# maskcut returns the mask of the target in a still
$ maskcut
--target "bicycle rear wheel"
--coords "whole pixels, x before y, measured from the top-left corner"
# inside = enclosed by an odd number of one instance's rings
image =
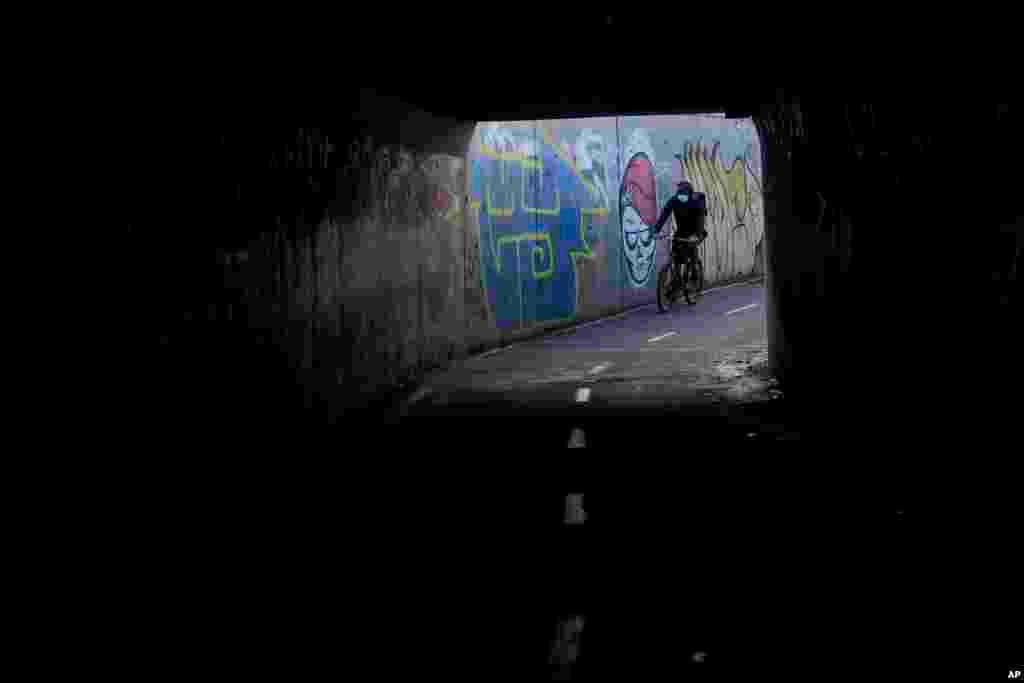
[[[657,281],[657,302],[659,310],[663,313],[668,312],[675,301],[676,297],[673,291],[673,286],[672,269],[673,263],[670,261],[659,270]]]
[[[704,278],[703,265],[699,258],[695,258],[688,263],[685,270],[683,287],[684,291],[684,295],[688,304],[693,305],[701,298],[704,287]]]

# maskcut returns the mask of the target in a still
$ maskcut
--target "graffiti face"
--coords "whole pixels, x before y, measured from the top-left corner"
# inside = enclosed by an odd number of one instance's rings
[[[653,150],[644,131],[639,129],[634,132],[626,152],[627,163],[620,191],[619,203],[624,255],[627,267],[628,278],[633,287],[641,287],[647,284],[654,269],[656,247],[653,234],[653,224],[657,221],[658,213]]]

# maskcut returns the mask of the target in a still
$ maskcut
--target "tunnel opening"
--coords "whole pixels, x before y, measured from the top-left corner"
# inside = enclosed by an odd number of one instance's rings
[[[170,162],[126,192],[146,229],[134,231],[139,251],[160,255],[139,272],[161,304],[148,313],[165,362],[191,347],[193,358],[209,354],[203,338],[223,340],[212,345],[239,385],[254,382],[249,367],[280,367],[280,395],[300,396],[296,417],[324,425],[370,406],[388,411],[413,393],[427,376],[461,360],[543,333],[614,314],[651,301],[651,269],[665,253],[622,225],[623,177],[630,160],[624,157],[644,116],[679,122],[673,113],[516,120],[514,135],[467,104],[467,117],[432,113],[403,99],[362,87],[337,100],[347,119],[331,126],[293,128],[279,108],[249,125],[199,135],[200,121],[184,108],[167,110],[186,124],[165,136],[159,150]],[[726,107],[702,116],[716,125],[743,128],[761,152],[724,157],[728,145],[699,134],[691,144],[652,135],[654,206],[661,203],[676,172],[692,175],[711,201],[713,231],[701,250],[710,275],[723,284],[745,272],[765,278],[764,318],[771,370],[807,397],[833,390],[820,381],[827,367],[843,378],[871,375],[871,361],[891,355],[876,330],[904,330],[907,318],[924,321],[924,307],[940,315],[924,263],[941,263],[948,224],[1001,226],[975,241],[967,266],[979,288],[974,299],[957,299],[974,322],[945,326],[942,334],[975,346],[966,328],[984,326],[979,306],[992,313],[1013,308],[1021,239],[1012,197],[1014,173],[992,172],[984,202],[976,194],[949,205],[931,197],[923,168],[1004,168],[1009,162],[990,148],[973,149],[949,143],[956,117],[941,112],[925,122],[895,96],[873,107],[850,104],[834,92],[798,97],[780,90],[777,99]],[[887,295],[878,273],[900,273],[918,304],[899,314],[875,304]],[[512,199],[511,177],[534,203],[518,214],[487,213],[482,193],[485,175],[496,202]],[[990,130],[1009,147],[1018,144],[1010,105],[991,110]],[[166,201],[154,188],[177,184],[173,169],[186,168],[193,192],[189,202]],[[483,134],[508,147],[517,135],[540,152],[535,162],[518,151],[480,154]],[[575,194],[555,232],[551,188],[562,183]],[[933,347],[915,352],[936,367],[949,365]],[[257,362],[235,363],[233,344],[246,347]],[[438,112],[460,110],[423,96]],[[146,203],[166,207],[157,215],[144,215]],[[555,100],[531,110],[558,113]],[[1001,259],[998,273],[985,272],[990,259]],[[632,111],[670,110],[659,103]],[[942,238],[915,240],[922,232]],[[192,209],[204,203],[200,221]]]
[[[654,227],[667,201],[675,195],[677,183],[687,179],[706,198],[708,239],[700,248],[708,288],[763,274],[763,202],[761,196],[761,150],[752,120],[713,114],[625,116],[479,123],[466,158],[470,173],[468,194],[470,250],[479,256],[480,279],[485,295],[484,317],[511,339],[531,331],[591,320],[642,305],[654,304],[658,269],[668,261],[669,241],[655,242]],[[674,231],[674,218],[669,216],[662,238]]]
[[[216,357],[252,355],[230,382],[254,382],[248,367],[278,368],[280,393],[267,403],[238,410],[271,409],[285,394],[298,404],[296,420],[327,424],[357,414],[387,414],[431,376],[471,356],[655,303],[656,272],[667,260],[668,242],[655,242],[650,229],[678,181],[688,179],[708,198],[708,239],[700,250],[709,289],[764,276],[764,251],[759,134],[751,119],[724,113],[618,116],[475,123],[418,111],[400,99],[364,89],[349,101],[350,120],[344,125],[290,129],[280,125],[261,131],[262,146],[247,145],[250,128],[220,132],[203,171],[190,177],[208,206],[205,220],[231,228],[209,233],[207,258],[193,273],[205,275],[182,285],[180,263],[198,254],[166,254],[167,272],[148,274],[184,319],[162,322],[165,349],[210,353],[202,334],[218,338]],[[182,203],[162,216],[170,232],[195,221]],[[192,138],[176,149],[200,151]],[[220,300],[210,301],[207,294],[219,284]]]
[[[467,158],[466,268],[474,271],[465,289],[480,313],[466,312],[475,350],[489,349],[483,356],[496,359],[488,387],[481,375],[473,375],[479,407],[438,396],[444,415],[510,415],[527,407],[545,423],[554,411],[560,415],[595,395],[631,415],[710,403],[728,382],[742,378],[744,398],[769,391],[765,330],[765,304],[759,294],[764,275],[764,216],[760,135],[752,119],[735,111],[692,114],[653,114],[478,123],[469,144]],[[706,238],[697,251],[703,266],[702,300],[680,304],[673,312],[658,308],[658,272],[668,266],[676,217],[666,212],[661,239],[654,238],[655,225],[685,179],[704,201]],[[690,417],[705,430],[714,423],[718,407]],[[571,406],[558,406],[557,392],[562,392]]]

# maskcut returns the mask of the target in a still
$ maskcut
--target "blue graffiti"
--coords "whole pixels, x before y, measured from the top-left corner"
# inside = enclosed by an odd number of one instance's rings
[[[592,222],[607,208],[600,205],[596,195],[548,141],[540,141],[533,154],[482,148],[472,165],[471,192],[478,211],[480,230],[480,252],[483,283],[498,328],[507,329],[533,323],[571,318],[576,314],[577,286],[575,257],[590,256],[590,247],[597,239]]]

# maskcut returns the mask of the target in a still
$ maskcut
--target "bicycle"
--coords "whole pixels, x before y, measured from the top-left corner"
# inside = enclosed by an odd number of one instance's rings
[[[662,313],[667,313],[682,294],[689,305],[695,305],[702,295],[704,287],[704,268],[698,252],[695,246],[700,243],[700,238],[690,238],[682,240],[691,244],[695,247],[688,251],[690,255],[682,265],[682,282],[679,281],[679,270],[676,266],[676,249],[674,244],[670,249],[669,260],[659,271],[657,286],[657,301],[659,309]],[[658,239],[671,239],[671,234]]]

